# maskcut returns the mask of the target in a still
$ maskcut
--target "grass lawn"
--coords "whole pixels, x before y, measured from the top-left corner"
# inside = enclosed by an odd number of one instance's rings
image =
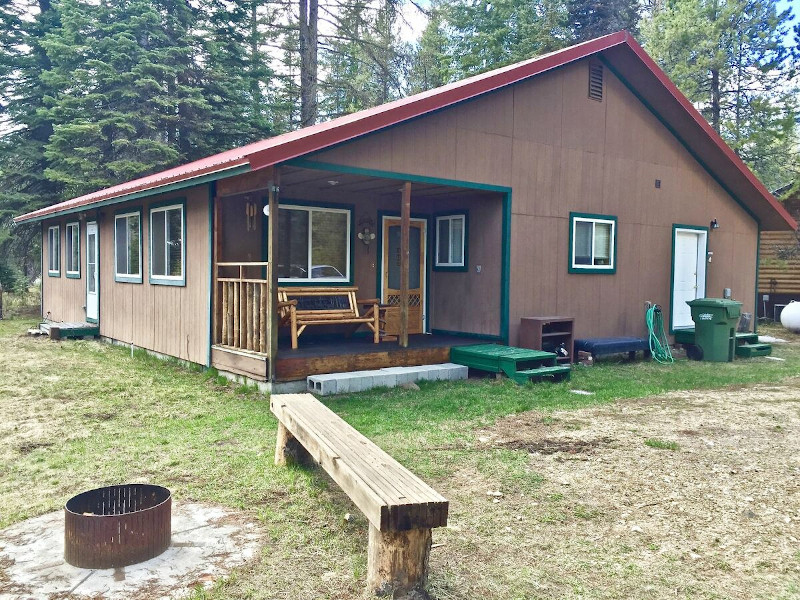
[[[614,508],[586,498],[576,486],[553,488],[572,472],[571,458],[585,451],[559,447],[551,455],[564,460],[539,468],[531,448],[507,442],[516,417],[568,440],[572,429],[597,461],[616,449],[662,461],[689,460],[695,447],[691,435],[648,430],[646,421],[627,430],[637,443],[622,449],[618,430],[608,438],[585,437],[594,416],[605,418],[612,407],[655,406],[650,397],[683,390],[737,390],[764,383],[789,385],[800,370],[800,342],[774,347],[780,362],[761,358],[727,363],[692,363],[680,358],[674,365],[603,361],[592,367],[576,367],[570,382],[519,387],[509,381],[477,380],[422,384],[420,392],[400,389],[359,393],[325,400],[333,410],[451,500],[450,526],[435,533],[429,587],[435,599],[592,598],[800,598],[800,555],[754,574],[748,563],[693,566],[678,553],[654,550],[651,546],[666,548],[664,540],[623,541],[616,545],[583,534],[586,527],[609,527],[619,519]],[[323,472],[273,467],[276,424],[265,398],[251,388],[233,386],[206,371],[189,369],[95,341],[54,342],[23,336],[32,321],[0,321],[0,517],[0,528],[35,515],[59,509],[70,496],[92,487],[132,481],[157,483],[171,488],[176,499],[216,503],[254,514],[268,533],[261,557],[209,591],[196,591],[197,598],[355,598],[361,595],[366,564],[366,520]],[[800,403],[780,405],[793,409],[779,427],[791,429]],[[734,592],[722,592],[719,577],[735,579]],[[497,502],[485,492],[499,489],[504,496]],[[667,405],[680,409],[680,397]],[[570,390],[586,390],[593,395],[574,394]]]

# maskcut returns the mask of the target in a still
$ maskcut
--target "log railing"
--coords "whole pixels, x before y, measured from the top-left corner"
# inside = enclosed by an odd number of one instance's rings
[[[266,354],[269,347],[267,306],[268,296],[266,273],[268,262],[216,262],[216,304],[214,312],[215,318],[215,343],[224,346]],[[252,275],[257,272],[257,276]]]

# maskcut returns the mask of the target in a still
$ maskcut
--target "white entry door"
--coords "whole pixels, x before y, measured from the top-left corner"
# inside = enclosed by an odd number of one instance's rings
[[[690,308],[685,302],[699,298],[705,297],[706,285],[707,231],[699,229],[692,229],[675,227],[673,233],[673,279],[671,318],[672,330],[694,327]]]
[[[96,222],[89,222],[86,228],[86,274],[87,278],[86,289],[86,317],[87,321],[97,323],[99,320],[99,249],[98,228]]]

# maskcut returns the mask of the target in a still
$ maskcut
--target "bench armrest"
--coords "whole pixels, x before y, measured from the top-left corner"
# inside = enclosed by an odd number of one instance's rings
[[[377,305],[381,303],[380,299],[374,298],[372,299],[359,299],[355,301],[360,305],[370,304],[371,305]]]
[[[287,301],[279,302],[276,304],[277,308],[283,308],[289,306],[296,306],[298,302],[297,300],[291,300]]]

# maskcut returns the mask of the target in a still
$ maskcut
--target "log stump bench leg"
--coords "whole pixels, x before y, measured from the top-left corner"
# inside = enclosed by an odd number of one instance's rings
[[[431,529],[413,529],[406,531],[381,531],[370,523],[369,530],[367,576],[367,586],[369,591],[377,595],[392,598],[401,598],[406,594],[416,591],[422,592],[426,582],[432,537]]]
[[[274,461],[276,465],[283,466],[297,465],[306,466],[311,466],[314,462],[308,452],[302,445],[282,423],[278,422],[276,445]]]

